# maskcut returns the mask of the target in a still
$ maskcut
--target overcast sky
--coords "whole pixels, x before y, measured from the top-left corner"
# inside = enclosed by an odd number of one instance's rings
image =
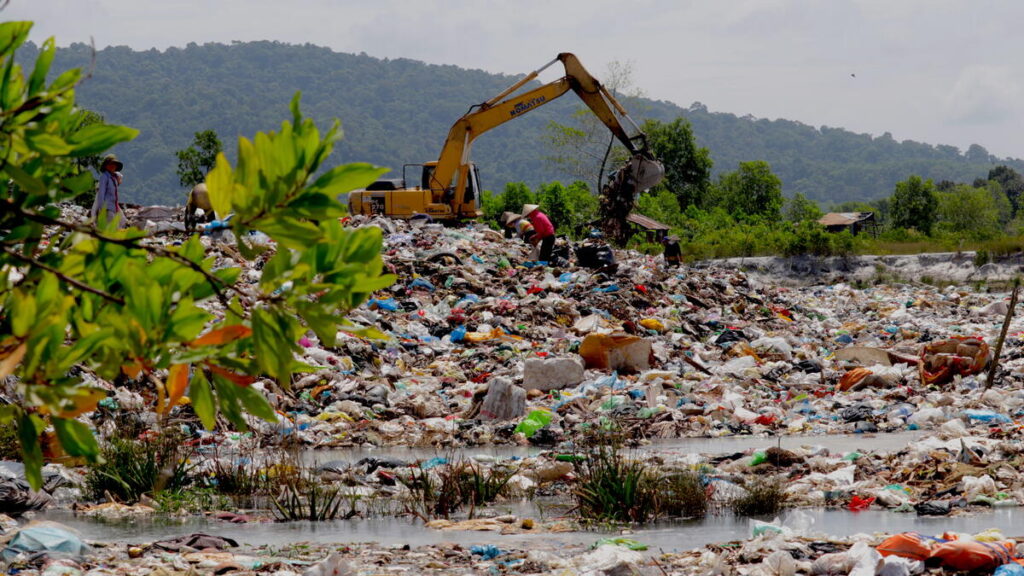
[[[816,126],[825,125],[878,135],[888,131],[897,139],[958,146],[962,150],[977,142],[998,156],[1024,157],[1024,37],[1019,33],[1024,17],[1024,2],[979,0],[606,0],[249,0],[10,0],[3,19],[34,19],[36,42],[55,35],[60,46],[93,39],[97,48],[120,44],[144,50],[195,43],[265,40],[322,45],[340,52],[365,53],[380,58],[405,58],[511,74],[525,73],[544,64],[561,51],[572,51],[600,79],[613,61],[631,63],[634,85],[648,97],[670,101],[685,107],[698,100],[711,110],[773,119],[784,118]]]

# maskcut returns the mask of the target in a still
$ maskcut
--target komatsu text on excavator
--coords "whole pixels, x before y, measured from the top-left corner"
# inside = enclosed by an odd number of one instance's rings
[[[379,180],[362,190],[349,193],[350,214],[378,215],[407,219],[423,213],[438,221],[454,221],[482,216],[478,171],[469,158],[472,141],[485,132],[554,100],[572,89],[630,152],[632,159],[625,168],[629,171],[630,195],[659,183],[664,174],[663,168],[650,154],[644,134],[619,103],[581,64],[572,53],[561,53],[551,62],[531,73],[488,101],[474,106],[452,126],[438,160],[420,165],[410,164],[403,167],[403,179]],[[511,95],[558,61],[563,63],[566,74],[559,79],[516,96]],[[419,186],[407,186],[406,171],[414,167],[421,167]],[[630,126],[630,133],[623,127],[623,120]]]

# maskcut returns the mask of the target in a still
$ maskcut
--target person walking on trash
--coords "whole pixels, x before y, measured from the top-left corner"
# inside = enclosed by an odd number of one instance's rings
[[[100,166],[100,176],[98,189],[91,212],[92,223],[98,223],[102,217],[103,221],[108,221],[113,218],[118,218],[120,228],[126,225],[123,213],[119,204],[118,190],[123,178],[121,171],[124,164],[118,160],[116,156],[111,154],[104,157]]]
[[[522,217],[528,219],[533,228],[535,233],[530,241],[531,243],[540,248],[537,260],[539,261],[550,262],[552,254],[555,238],[555,229],[549,218],[540,210],[538,205],[530,204],[526,204],[523,209]]]

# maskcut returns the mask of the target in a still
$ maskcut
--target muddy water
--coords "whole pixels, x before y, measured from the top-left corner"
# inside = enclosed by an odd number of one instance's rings
[[[327,522],[299,522],[238,525],[202,518],[173,519],[161,517],[128,521],[107,521],[77,517],[69,512],[50,512],[40,517],[61,522],[78,530],[88,539],[97,541],[143,543],[199,532],[229,537],[251,546],[269,545],[282,547],[299,542],[330,544],[336,543],[375,542],[382,546],[420,546],[443,542],[552,549],[568,545],[587,546],[599,538],[618,535],[620,532],[590,531],[567,533],[502,535],[489,532],[450,531],[444,532],[423,527],[420,521],[407,518],[385,518],[342,520]],[[991,528],[1001,529],[1007,536],[1024,535],[1024,508],[1002,508],[971,515],[943,518],[933,518],[875,510],[854,513],[845,510],[803,509],[813,521],[811,533],[842,537],[858,533],[917,531],[928,534],[940,534],[947,531],[975,533]],[[924,436],[920,431],[893,434],[769,437],[740,437],[681,439],[657,442],[639,450],[665,455],[706,454],[725,454],[774,446],[793,448],[808,445],[824,447],[835,453],[857,450],[899,450]],[[634,530],[630,536],[648,545],[652,551],[683,551],[714,543],[748,538],[751,533],[750,519],[718,514],[701,520],[662,522]],[[452,453],[439,449],[388,448],[370,449],[355,448],[342,450],[309,452],[303,457],[310,463],[344,460],[352,462],[366,456],[389,457],[412,460],[443,456],[463,456],[526,457],[538,454],[542,448],[518,447],[465,448]],[[489,511],[495,514],[511,513],[543,522],[568,513],[564,506],[542,501],[502,504]]]
[[[750,449],[762,449],[774,446],[790,449],[806,446],[822,446],[834,453],[871,450],[893,451],[901,449],[924,436],[925,431],[907,431],[895,433],[870,435],[851,434],[841,435],[757,437],[751,436],[735,436],[712,438],[689,438],[658,440],[649,445],[638,448],[640,452],[673,455],[683,455],[692,453],[713,455],[740,452]],[[310,465],[337,460],[353,462],[365,457],[390,457],[411,461],[451,455],[469,458],[476,456],[491,456],[499,458],[517,457],[522,458],[533,456],[550,449],[532,446],[488,446],[484,447],[467,447],[455,449],[437,448],[385,447],[351,448],[309,451],[304,453],[303,460]]]
[[[86,539],[104,542],[144,543],[199,532],[233,538],[245,545],[267,545],[284,547],[288,544],[302,542],[329,544],[338,543],[375,542],[384,547],[405,545],[418,546],[451,541],[465,545],[486,544],[509,547],[543,547],[548,549],[569,545],[591,545],[596,539],[619,534],[599,531],[550,534],[503,535],[487,532],[450,531],[445,532],[424,528],[420,522],[393,518],[365,520],[344,520],[317,523],[301,522],[238,525],[198,518],[184,520],[152,519],[130,521],[101,521],[78,517],[66,512],[45,513],[42,518],[59,521],[80,531]],[[810,532],[838,536],[847,536],[858,533],[918,531],[927,534],[940,534],[947,531],[975,533],[991,528],[1001,529],[1008,537],[1024,535],[1024,509],[1004,508],[974,515],[943,518],[933,518],[875,510],[859,512],[817,509],[803,510],[814,520]],[[702,520],[659,523],[647,528],[638,528],[629,536],[648,545],[653,552],[684,551],[709,544],[748,538],[750,534],[750,520],[729,515],[708,517]]]

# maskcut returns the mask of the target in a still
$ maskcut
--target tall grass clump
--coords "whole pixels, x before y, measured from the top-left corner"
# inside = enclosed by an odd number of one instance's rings
[[[734,514],[738,516],[764,516],[777,514],[786,507],[788,498],[785,492],[785,485],[781,478],[757,476],[748,481],[744,487],[746,491],[743,495],[736,498],[730,503]]]
[[[708,500],[706,489],[699,475],[689,471],[683,471],[669,474],[662,477],[659,483],[658,511],[660,515],[679,518],[702,518],[707,514]]]
[[[572,491],[577,513],[583,518],[611,521],[641,523],[652,520],[657,516],[658,504],[658,478],[654,469],[643,461],[627,457],[621,450],[622,438],[619,432],[598,432],[585,439],[583,457],[574,462],[576,484]]]
[[[97,463],[90,465],[85,476],[86,495],[93,499],[111,498],[124,502],[135,503],[144,495],[166,490],[175,491],[181,490],[191,482],[189,475],[191,465],[189,461],[190,451],[182,445],[179,438],[169,435],[162,435],[144,439],[113,438],[101,448],[102,459]]]

